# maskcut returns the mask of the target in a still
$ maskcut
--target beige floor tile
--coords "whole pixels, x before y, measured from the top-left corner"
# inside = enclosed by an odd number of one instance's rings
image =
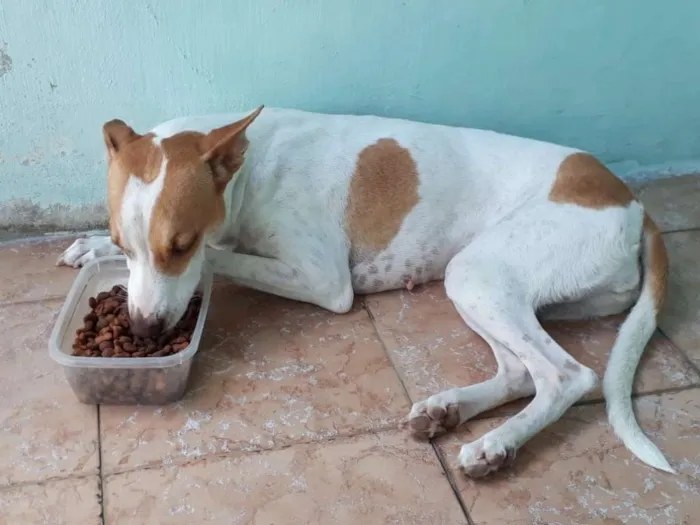
[[[393,428],[409,409],[408,400],[365,311],[357,309],[344,316],[335,315],[314,307],[228,286],[216,286],[201,352],[196,358],[189,392],[183,402],[163,408],[102,406],[101,413],[103,467],[106,472],[157,462],[166,463],[240,449],[265,449],[385,428]]]
[[[447,388],[470,385],[491,377],[497,370],[491,350],[480,337],[468,329],[445,294],[442,283],[434,283],[411,291],[402,291],[370,296],[365,299],[392,360],[413,400],[417,401]],[[545,326],[555,339],[580,362],[595,369],[601,378],[622,317],[616,317],[584,322],[550,323]],[[643,359],[635,386],[635,392],[648,392],[662,389],[698,384],[699,378],[679,351],[661,334],[656,334]],[[587,398],[600,399],[602,395],[599,389]]]
[[[48,357],[47,340],[61,305],[57,300],[0,307],[0,331],[2,338],[0,345],[0,455],[0,485],[28,481],[37,481],[56,476],[65,476],[76,473],[97,473],[97,415],[95,407],[80,404],[75,398],[62,370]]]
[[[123,525],[156,523],[166,525],[202,523],[228,525],[329,525],[384,524],[425,525],[432,524],[459,525],[467,522],[430,445],[416,443],[399,433],[392,432],[353,438],[339,442],[292,446],[283,450],[243,455],[222,459],[210,459],[185,466],[140,470],[109,476],[105,480],[105,522]]]
[[[10,525],[101,525],[101,506],[99,502],[98,476],[87,477],[71,478],[35,484],[17,486],[0,489],[0,523]]]
[[[700,522],[700,391],[696,389],[674,394],[639,398],[636,404],[642,426],[680,473],[678,477],[650,469],[632,456],[613,434],[606,420],[602,404],[577,407],[572,409],[559,421],[538,435],[519,452],[514,464],[510,469],[480,481],[469,480],[456,470],[452,472],[471,517],[476,525],[614,525],[689,525]],[[471,432],[446,436],[439,445],[449,466],[454,467],[461,442],[472,441],[500,423],[500,419],[474,421],[470,426]]]
[[[54,265],[61,252],[69,246],[72,240],[59,240],[39,243],[15,244],[7,246],[0,246],[0,303],[18,301],[38,300],[50,297],[65,296],[77,274],[76,270],[64,267],[58,268]]]
[[[647,183],[640,188],[635,188],[638,196],[651,216],[663,231],[670,231],[693,228],[700,228],[700,208],[698,204],[700,200],[700,175],[688,175],[688,176],[668,178]]]
[[[660,326],[664,333],[682,350],[686,353],[696,365],[700,367],[700,272],[697,265],[700,260],[700,231],[666,234],[664,238],[668,250],[671,269],[668,300],[661,316]]]

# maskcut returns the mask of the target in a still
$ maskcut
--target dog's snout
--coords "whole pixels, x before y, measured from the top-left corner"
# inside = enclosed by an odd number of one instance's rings
[[[131,331],[135,336],[145,338],[155,338],[159,336],[163,330],[163,319],[153,316],[144,316],[139,312],[137,312],[133,315],[131,315]]]

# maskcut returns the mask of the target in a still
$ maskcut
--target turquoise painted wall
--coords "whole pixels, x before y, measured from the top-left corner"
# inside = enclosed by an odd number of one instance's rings
[[[198,2],[179,0],[0,0],[0,224],[55,221],[67,225],[87,223],[100,213],[104,192],[104,158],[100,126],[106,120],[119,116],[143,130],[167,118],[189,114],[248,109],[260,104],[333,112],[370,113],[442,123],[488,128],[588,148],[610,164],[631,161],[647,165],[693,165],[700,155],[700,2],[643,2],[635,0],[213,0]]]

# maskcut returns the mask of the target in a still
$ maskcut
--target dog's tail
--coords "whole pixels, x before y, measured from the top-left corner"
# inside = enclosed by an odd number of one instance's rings
[[[631,396],[635,372],[645,348],[657,326],[657,316],[665,300],[668,277],[668,259],[661,233],[649,216],[645,215],[642,238],[641,253],[643,272],[643,282],[640,296],[627,318],[621,326],[608,363],[603,384],[609,422],[617,435],[628,449],[645,463],[657,469],[671,473],[676,473],[654,443],[643,433],[634,415]]]

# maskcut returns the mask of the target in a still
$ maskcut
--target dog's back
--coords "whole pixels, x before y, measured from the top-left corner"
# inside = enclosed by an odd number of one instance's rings
[[[546,200],[563,159],[579,150],[483,130],[436,125],[382,117],[320,114],[294,110],[266,108],[246,132],[250,143],[241,177],[245,178],[245,196],[239,217],[241,249],[268,256],[278,255],[280,241],[294,243],[304,252],[303,232],[310,223],[330,239],[348,239],[355,291],[374,292],[402,286],[409,279],[416,284],[443,277],[447,262],[470,238],[522,207]],[[189,130],[205,132],[242,117],[237,114],[179,119],[157,126],[152,132],[163,137]],[[258,234],[261,230],[275,232],[272,240]],[[392,265],[389,260],[404,254],[404,260]]]

